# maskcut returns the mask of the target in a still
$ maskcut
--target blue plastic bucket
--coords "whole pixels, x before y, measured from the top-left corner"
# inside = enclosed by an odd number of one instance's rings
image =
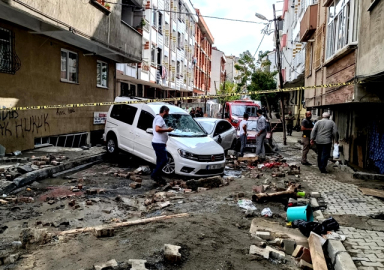
[[[287,209],[287,219],[289,222],[297,220],[303,220],[312,222],[314,220],[312,208],[308,205],[304,206],[290,207]]]

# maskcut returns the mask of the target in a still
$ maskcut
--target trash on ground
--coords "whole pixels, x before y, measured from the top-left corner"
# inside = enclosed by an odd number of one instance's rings
[[[272,217],[273,213],[270,209],[271,208],[265,208],[261,211],[261,215],[265,217]]]
[[[253,204],[251,200],[245,199],[243,199],[238,201],[238,206],[243,209],[248,210],[257,210],[257,209]]]
[[[307,237],[309,237],[310,233],[313,232],[319,235],[321,235],[325,234],[329,231],[336,231],[339,229],[339,225],[335,219],[334,218],[330,218],[326,220],[325,219],[322,223],[314,222],[309,222],[302,220],[295,220],[293,223],[293,227],[299,228],[300,232]]]
[[[329,231],[328,230],[327,234],[321,236],[325,239],[332,240],[336,240],[343,241],[347,238],[345,237],[347,236],[339,234],[335,232]]]

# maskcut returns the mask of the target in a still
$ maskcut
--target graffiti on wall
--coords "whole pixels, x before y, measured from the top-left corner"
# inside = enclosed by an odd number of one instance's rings
[[[1,113],[0,124],[0,136],[4,137],[8,137],[23,138],[29,133],[36,134],[40,134],[43,130],[46,131],[50,129],[48,118],[48,113],[44,113],[39,115],[35,115],[28,117],[23,117],[25,118],[19,117],[18,111],[11,111],[7,112],[5,111]]]

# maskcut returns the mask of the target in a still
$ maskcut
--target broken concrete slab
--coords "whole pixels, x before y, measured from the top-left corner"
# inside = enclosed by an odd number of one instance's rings
[[[250,248],[249,254],[252,255],[259,255],[266,259],[269,259],[270,254],[270,250],[265,248],[261,248],[255,245],[251,245]]]
[[[285,258],[285,253],[282,251],[277,250],[270,247],[266,247],[270,252],[270,258],[280,260],[284,260]]]
[[[169,262],[173,263],[177,263],[181,261],[181,254],[179,251],[181,247],[179,246],[169,244],[165,244],[164,247],[164,259]]]
[[[148,261],[144,260],[131,259],[127,262],[131,265],[131,270],[147,270],[146,266],[145,268],[145,263]]]
[[[265,240],[272,240],[273,238],[273,237],[270,232],[262,231],[257,231],[255,234],[256,236]]]
[[[98,265],[94,265],[94,270],[105,270],[116,269],[118,268],[118,264],[116,260],[114,259],[111,260],[103,264]]]
[[[318,192],[312,192],[310,194],[312,199],[313,198],[320,198],[321,196],[322,195]]]

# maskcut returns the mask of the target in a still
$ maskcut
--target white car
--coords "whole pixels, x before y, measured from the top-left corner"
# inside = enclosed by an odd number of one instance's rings
[[[225,151],[235,148],[237,140],[237,135],[236,130],[228,121],[223,119],[209,118],[194,118],[204,129],[208,134],[213,139],[222,146]]]
[[[152,145],[152,125],[154,117],[159,113],[161,106],[165,105],[169,107],[170,111],[168,116],[164,120],[168,126],[174,128],[173,132],[169,133],[169,139],[167,143],[168,162],[162,171],[166,174],[175,174],[190,176],[208,176],[220,174],[224,173],[225,161],[224,149],[214,141],[193,119],[189,114],[182,109],[178,107],[164,103],[139,103],[137,104],[126,104],[112,105],[108,112],[103,138],[107,145],[107,151],[111,154],[115,154],[120,150],[126,151],[139,157],[151,163],[156,164],[156,155]],[[119,97],[114,101],[118,102],[132,100],[128,98]]]

